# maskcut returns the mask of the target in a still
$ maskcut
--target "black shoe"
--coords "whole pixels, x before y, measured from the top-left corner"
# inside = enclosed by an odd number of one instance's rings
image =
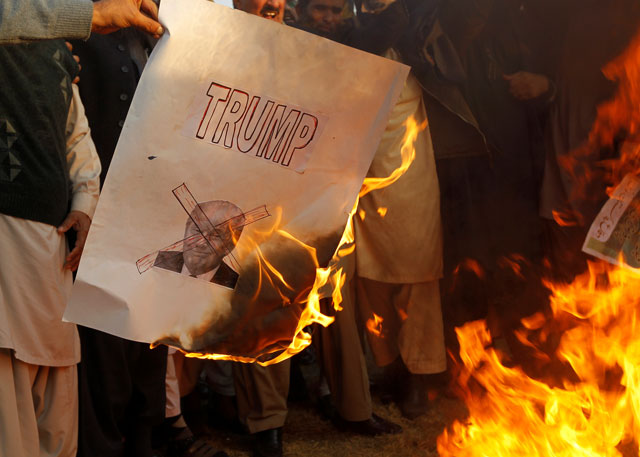
[[[365,436],[376,436],[386,434],[397,434],[402,432],[402,427],[377,415],[374,413],[369,419],[362,421],[349,421],[339,418],[334,421],[334,425],[341,431],[349,432]]]
[[[282,457],[283,453],[282,434],[282,428],[270,429],[255,433],[255,440],[253,444],[253,457]]]
[[[338,415],[337,411],[332,402],[331,396],[328,394],[319,397],[316,404],[316,407],[321,419],[331,421],[335,421]]]
[[[413,420],[427,413],[429,407],[427,382],[428,380],[428,375],[420,375],[410,374],[407,379],[406,388],[398,403],[398,406],[403,416],[408,419]]]
[[[228,396],[212,392],[207,410],[208,416],[208,423],[210,427],[231,432],[237,434],[244,434],[244,429],[238,418],[235,396]]]
[[[373,387],[372,390],[380,399],[383,404],[388,404],[392,402],[398,403],[400,399],[399,394],[400,389],[399,388],[404,382],[409,373],[404,364],[401,357],[397,357],[392,363],[384,367],[382,376]]]

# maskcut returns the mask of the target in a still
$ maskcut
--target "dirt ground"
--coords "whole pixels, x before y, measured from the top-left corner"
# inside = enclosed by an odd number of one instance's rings
[[[455,417],[464,417],[464,406],[460,401],[447,398],[439,398],[434,400],[427,415],[412,421],[404,419],[394,404],[384,405],[374,396],[374,412],[383,417],[401,425],[404,429],[401,434],[376,437],[363,437],[338,431],[330,422],[322,419],[311,404],[295,403],[290,405],[289,415],[283,433],[284,451],[285,457],[318,456],[345,457],[414,457],[437,457],[436,439]],[[231,434],[210,429],[209,440],[217,448],[225,449],[231,457],[244,457],[250,455],[250,442],[247,436]]]
[[[404,419],[394,404],[384,405],[374,397],[374,412],[401,425],[404,431],[400,434],[375,437],[364,437],[337,431],[330,422],[322,419],[312,406],[296,403],[291,405],[283,437],[285,457],[314,457],[318,456],[341,457],[438,457],[436,442],[443,430],[457,418],[461,419],[465,418],[465,408],[463,403],[459,400],[442,397],[434,400],[430,411],[427,415],[412,421]],[[232,457],[245,457],[251,455],[249,438],[245,435],[236,435],[209,429],[209,440],[216,449],[223,449]],[[638,457],[635,444],[618,447],[623,457]]]
[[[384,404],[374,392],[372,396],[374,412],[380,416],[401,425],[403,429],[401,434],[375,437],[364,437],[339,431],[318,412],[311,400],[289,402],[289,414],[283,431],[284,457],[438,457],[437,446],[437,437],[457,419],[463,421],[468,414],[463,401],[447,396],[437,396],[436,392],[431,392],[432,399],[429,412],[424,416],[412,421],[403,418],[394,403]],[[205,437],[217,449],[223,449],[232,457],[246,457],[251,455],[251,438],[247,435],[236,434],[207,427]],[[617,447],[622,457],[639,457],[636,444],[630,443]]]

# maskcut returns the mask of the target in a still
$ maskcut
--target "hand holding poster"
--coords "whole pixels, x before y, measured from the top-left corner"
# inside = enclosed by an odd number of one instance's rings
[[[409,70],[403,65],[336,44],[316,36],[202,0],[163,0],[159,17],[168,31],[158,44],[142,76],[105,183],[65,319],[136,341],[169,344],[190,352],[230,355],[247,361],[287,349],[301,332],[300,317],[326,324],[328,320],[309,309],[307,300],[319,267],[326,267],[333,256],[391,110]]]

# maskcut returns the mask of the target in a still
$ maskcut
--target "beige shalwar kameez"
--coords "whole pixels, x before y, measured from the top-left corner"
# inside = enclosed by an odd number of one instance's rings
[[[399,100],[393,110],[368,174],[372,177],[387,177],[402,163],[401,151],[407,128],[406,122],[411,116],[419,125],[424,125],[415,142],[415,158],[406,173],[390,186],[369,193],[361,198],[355,218],[356,269],[355,295],[361,319],[365,322],[371,321],[367,335],[377,364],[384,367],[400,355],[410,372],[417,374],[437,373],[447,369],[438,281],[442,274],[442,236],[439,188],[431,139],[421,89],[415,77],[410,74]],[[376,324],[374,314],[384,320]]]

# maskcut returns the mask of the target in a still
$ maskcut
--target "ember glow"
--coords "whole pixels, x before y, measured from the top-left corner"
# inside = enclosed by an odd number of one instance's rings
[[[480,265],[476,260],[472,259],[466,259],[459,263],[454,270],[454,275],[458,275],[462,270],[470,271],[474,273],[477,277],[483,279],[485,275],[484,271]]]
[[[353,218],[358,206],[358,198],[349,215],[345,229],[332,260],[327,267],[321,267],[318,262],[315,248],[299,240],[295,236],[281,228],[281,211],[276,211],[274,224],[270,230],[255,233],[251,238],[252,251],[256,253],[259,265],[259,283],[254,300],[258,300],[260,289],[265,281],[272,287],[279,291],[284,306],[298,305],[302,310],[292,341],[286,349],[278,351],[278,355],[267,361],[250,358],[219,354],[185,353],[187,357],[193,357],[220,360],[230,360],[249,363],[254,362],[264,366],[270,365],[287,359],[305,349],[312,341],[312,335],[305,329],[315,323],[326,327],[333,322],[334,318],[321,313],[320,300],[331,297],[335,311],[340,311],[342,299],[341,290],[347,277],[339,263],[339,259],[352,253],[355,248]],[[285,276],[275,268],[261,249],[261,244],[274,234],[290,240],[301,246],[313,260],[316,268],[315,282],[310,290],[302,290],[293,300],[289,298],[293,289]],[[373,190],[387,187],[399,179],[406,171],[415,158],[414,143],[419,132],[426,127],[426,123],[418,125],[414,118],[409,118],[406,123],[406,131],[401,152],[402,161],[398,168],[392,172],[390,176],[382,178],[366,178],[358,197],[360,197]],[[364,211],[360,216],[364,219]]]
[[[552,213],[554,221],[560,226],[564,227],[573,226],[574,226],[578,224],[574,221],[573,221],[570,215],[567,215],[555,210],[552,210]]]

